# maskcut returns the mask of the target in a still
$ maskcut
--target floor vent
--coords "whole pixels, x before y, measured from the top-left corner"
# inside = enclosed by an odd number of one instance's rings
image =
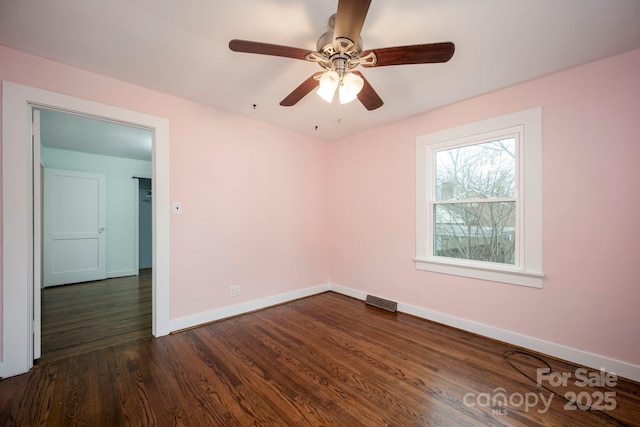
[[[397,302],[392,301],[388,300],[378,297],[370,295],[367,295],[365,302],[368,305],[383,309],[392,312],[397,312]]]

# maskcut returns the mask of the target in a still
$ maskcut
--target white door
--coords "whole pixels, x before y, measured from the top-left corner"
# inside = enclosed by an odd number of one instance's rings
[[[44,258],[43,263],[44,287],[104,279],[106,275],[106,239],[105,216],[105,175],[52,169],[46,168],[44,172],[44,209],[43,228]]]

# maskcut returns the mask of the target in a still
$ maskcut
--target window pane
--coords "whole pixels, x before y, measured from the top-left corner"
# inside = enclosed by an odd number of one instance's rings
[[[436,154],[436,200],[484,199],[495,198],[511,198],[515,197],[516,158],[515,153],[516,141],[514,137],[439,151]]]
[[[434,205],[434,255],[438,256],[463,259],[515,265],[515,223],[516,217],[515,202],[480,202],[478,203],[451,203]]]

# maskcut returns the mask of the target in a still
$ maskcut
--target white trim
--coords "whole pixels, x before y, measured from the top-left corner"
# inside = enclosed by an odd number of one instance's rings
[[[597,370],[602,368],[625,378],[640,382],[640,366],[559,344],[473,321],[431,310],[409,304],[398,302],[398,311],[424,319],[463,330],[506,343],[535,351]],[[335,284],[331,284],[329,290],[364,301],[367,297],[365,292]]]
[[[33,159],[40,159],[39,164],[33,164],[33,195],[41,195],[41,197],[33,197],[33,208],[34,214],[33,221],[34,225],[39,221],[39,226],[33,226],[33,253],[43,255],[42,249],[42,236],[43,222],[41,213],[43,206],[43,199],[42,192],[44,173],[44,167],[41,160],[41,128],[40,111],[36,110],[32,110],[32,115]],[[33,299],[33,306],[32,310],[33,320],[33,360],[41,358],[41,352],[42,332],[41,327],[42,323],[41,308],[42,303],[41,294],[44,284],[42,262],[32,264],[33,272]]]
[[[153,333],[156,337],[168,334],[170,330],[170,239],[169,166],[169,120],[158,117],[14,83],[3,80],[2,104],[3,244],[3,351],[1,376],[5,377],[27,372],[33,364],[33,354],[31,332],[33,327],[32,316],[32,298],[33,268],[31,264],[33,255],[32,218],[33,213],[32,194],[31,125],[30,111],[33,106],[63,110],[117,121],[150,129],[154,132],[153,163],[153,173],[156,189],[153,201],[154,226],[153,273]]]
[[[542,107],[525,110],[416,137],[416,269],[538,288],[542,288],[544,275],[543,268],[542,224]],[[518,191],[519,205],[517,219],[519,232],[516,238],[517,266],[510,266],[439,257],[432,255],[431,204],[433,188],[431,175],[435,162],[433,154],[435,150],[442,149],[444,145],[458,146],[468,144],[474,137],[479,141],[491,137],[513,134],[519,128],[519,166]]]
[[[364,301],[366,298],[367,294],[366,292],[346,287],[336,284],[332,283],[330,289],[331,291],[357,299]]]
[[[200,313],[171,320],[171,331],[177,331],[195,327],[216,321],[262,309],[299,299],[326,292],[330,290],[330,284],[324,284],[317,286],[259,299]]]
[[[444,263],[431,260],[415,259],[416,269],[421,270],[472,278],[537,288],[542,288],[544,273],[501,270],[489,267],[478,267],[471,265],[457,265]]]

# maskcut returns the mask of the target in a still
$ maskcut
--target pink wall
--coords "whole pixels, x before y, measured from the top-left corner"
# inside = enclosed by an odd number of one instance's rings
[[[269,125],[34,56],[0,46],[0,79],[167,118],[170,123],[170,154],[171,199],[183,201],[184,215],[171,217],[171,317],[176,318],[256,299],[328,283],[327,246],[327,147],[326,143]],[[230,299],[229,285],[241,284],[242,296]]]
[[[330,144],[330,184],[331,264],[332,282],[387,298],[634,364],[640,365],[640,188],[640,166],[640,49],[631,52],[472,99]],[[415,255],[415,138],[419,135],[537,106],[543,106],[543,207],[545,277],[543,290],[445,275],[416,270],[412,260]]]

